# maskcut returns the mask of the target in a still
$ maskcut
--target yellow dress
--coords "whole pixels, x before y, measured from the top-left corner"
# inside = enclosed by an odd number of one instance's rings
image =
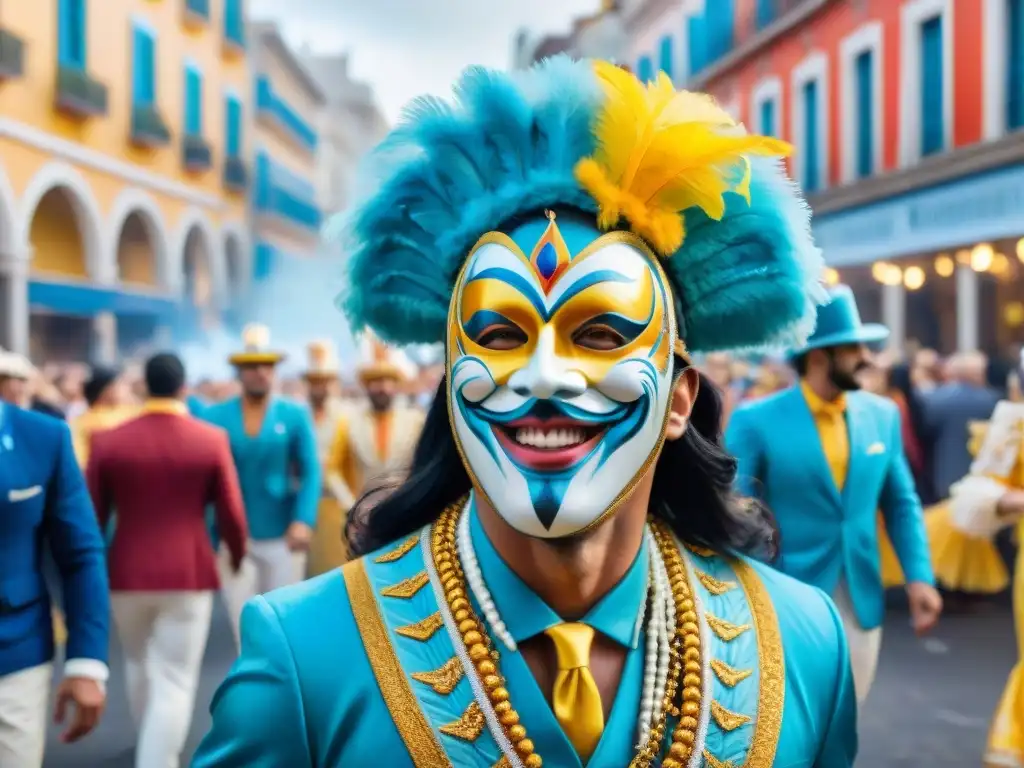
[[[949,499],[930,507],[925,514],[925,524],[932,555],[933,565],[938,582],[946,589],[975,594],[994,594],[1004,591],[1009,585],[1009,574],[1003,559],[992,539],[988,537],[974,537],[953,526]],[[983,444],[988,426],[988,422],[973,422],[970,426],[971,436],[969,446],[972,456],[977,456]]]
[[[348,419],[343,416],[338,419],[328,453],[323,467],[325,492],[319,504],[316,529],[311,543],[308,564],[309,577],[316,576],[341,566],[348,560],[348,549],[344,541],[344,527],[348,512],[355,500],[355,492],[360,486],[356,463],[349,448],[349,434]]]
[[[949,501],[931,514],[940,515],[932,525],[939,530],[939,546],[943,548],[935,555],[964,588],[971,586],[991,587],[999,581],[993,558],[998,557],[991,540],[1000,529],[1016,523],[1019,536],[1024,522],[1008,522],[999,516],[998,503],[1009,488],[1024,489],[1024,405],[1004,401],[999,403],[986,429],[976,428],[972,448],[978,449],[969,474],[954,486]],[[1003,694],[994,714],[985,756],[985,766],[1024,766],[1024,622],[1024,555],[1019,552],[1016,559],[1013,589],[1014,618],[1018,647],[1018,661],[1010,674]],[[969,563],[972,554],[983,561],[981,565]],[[986,541],[993,551],[986,553],[980,541]],[[985,568],[991,569],[991,573],[982,573]],[[974,581],[967,580],[972,572]]]

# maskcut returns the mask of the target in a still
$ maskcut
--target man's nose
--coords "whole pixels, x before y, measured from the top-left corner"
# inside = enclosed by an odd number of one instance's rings
[[[509,380],[509,387],[518,394],[524,397],[533,397],[538,399],[569,398],[582,394],[587,388],[586,380],[580,373],[569,368],[565,361],[556,354],[554,328],[549,325],[542,329],[536,346],[526,367],[514,373]]]

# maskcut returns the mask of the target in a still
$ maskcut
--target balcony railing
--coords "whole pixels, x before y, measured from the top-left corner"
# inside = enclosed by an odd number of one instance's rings
[[[18,77],[23,75],[24,44],[21,38],[6,30],[0,28],[0,80]]]
[[[275,93],[269,79],[265,76],[260,76],[257,81],[257,114],[276,124],[300,144],[311,152],[316,150],[318,143],[318,136],[315,130],[282,98]]]
[[[63,65],[58,68],[56,88],[56,106],[64,112],[80,117],[85,117],[106,115],[108,111],[108,93],[106,85],[94,79],[83,69]]]
[[[210,15],[210,4],[209,0],[183,0],[184,6],[184,20],[187,26],[199,27],[208,23]]]
[[[223,181],[224,187],[231,191],[238,192],[244,191],[248,186],[248,170],[245,161],[239,157],[228,157],[225,161],[223,172]]]
[[[212,165],[212,150],[208,142],[200,136],[185,135],[182,140],[182,158],[185,169],[191,172],[200,172],[208,170]]]
[[[131,136],[132,142],[138,146],[150,148],[164,147],[172,141],[170,131],[160,112],[152,105],[138,105],[133,108],[132,115]]]

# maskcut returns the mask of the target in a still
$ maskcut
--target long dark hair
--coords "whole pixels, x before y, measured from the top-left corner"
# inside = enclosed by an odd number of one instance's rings
[[[745,553],[771,562],[778,553],[778,535],[771,513],[756,500],[739,497],[732,488],[738,462],[721,447],[722,401],[713,384],[701,373],[699,391],[690,416],[689,427],[681,440],[666,442],[654,470],[650,513],[666,522],[683,542],[715,550]],[[379,487],[363,495],[352,508],[344,532],[352,555],[359,556],[407,536],[434,521],[446,507],[456,502],[471,490],[471,482],[458,453],[449,420],[446,401],[446,384],[443,378],[428,413],[406,477]],[[677,370],[686,363],[676,358]]]

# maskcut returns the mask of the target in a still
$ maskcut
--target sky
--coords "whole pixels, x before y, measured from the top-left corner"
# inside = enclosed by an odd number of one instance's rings
[[[406,101],[425,93],[447,96],[460,70],[474,63],[504,69],[510,65],[513,35],[523,26],[538,34],[567,32],[574,17],[592,14],[600,8],[600,0],[251,0],[251,17],[278,21],[289,43],[297,47],[307,45],[316,53],[349,52],[351,75],[372,85],[386,117],[393,123]]]

